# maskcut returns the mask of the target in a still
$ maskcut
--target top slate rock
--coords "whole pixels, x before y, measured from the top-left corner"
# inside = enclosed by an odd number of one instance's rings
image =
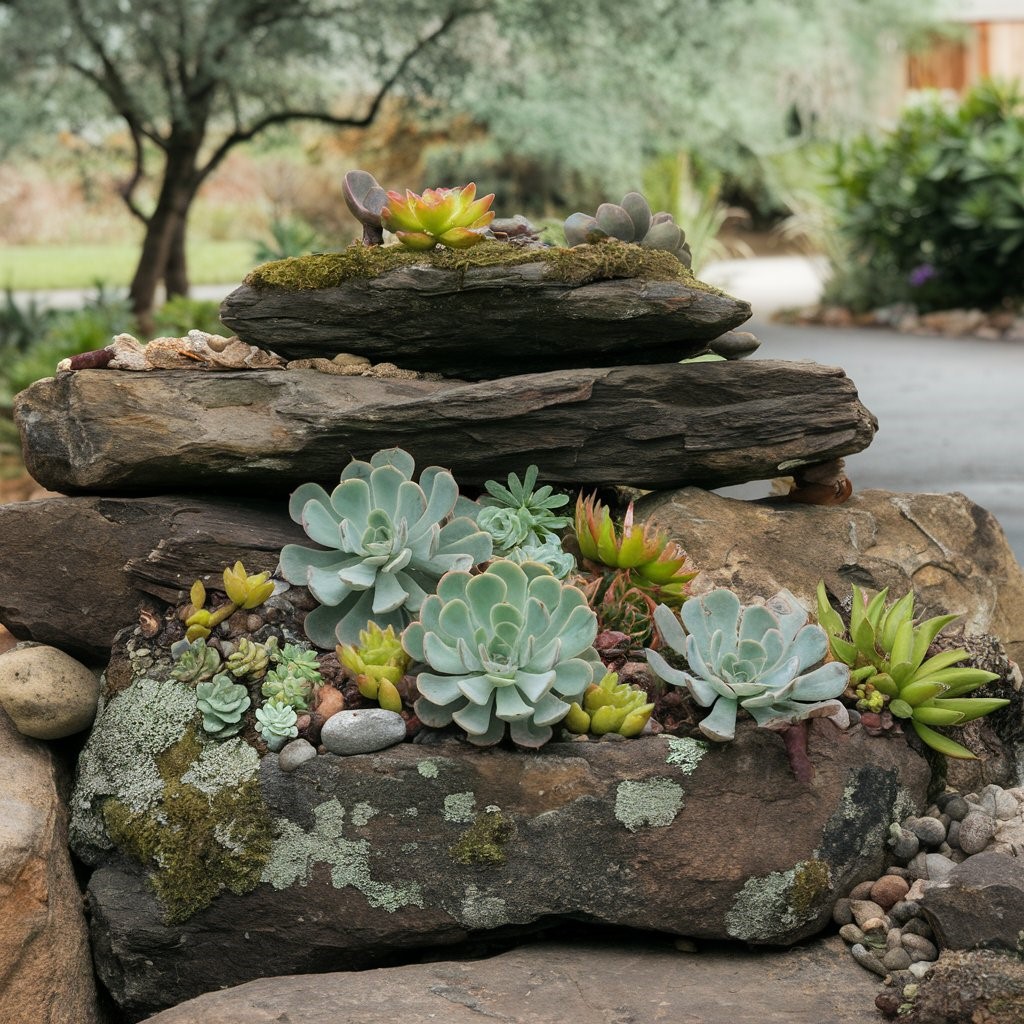
[[[293,360],[348,352],[407,368],[474,380],[561,369],[678,361],[704,351],[710,341],[748,320],[751,306],[698,281],[672,255],[617,242],[566,249],[516,249],[505,243],[487,242],[468,250],[415,253],[396,247],[353,246],[343,252],[314,255],[267,264],[254,270],[222,303],[221,320],[243,340]]]

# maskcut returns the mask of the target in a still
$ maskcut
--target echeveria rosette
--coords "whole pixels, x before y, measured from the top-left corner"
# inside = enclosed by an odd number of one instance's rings
[[[467,515],[450,518],[459,496],[452,474],[436,466],[423,470],[418,483],[413,481],[414,459],[399,448],[377,452],[368,463],[354,460],[342,473],[340,482],[330,495],[317,484],[303,484],[292,495],[289,506],[291,517],[302,525],[309,537],[329,550],[287,545],[281,552],[281,572],[289,582],[306,585],[321,604],[305,618],[305,633],[318,648],[332,648],[336,643],[354,644],[369,621],[400,630],[413,618],[442,575],[450,570],[468,570],[492,557],[492,539]]]
[[[522,564],[529,561],[543,564],[559,579],[565,579],[576,568],[576,562],[573,555],[563,549],[559,541],[555,540],[541,544],[530,543],[520,546],[509,551],[507,557],[518,564]]]
[[[297,738],[298,732],[296,711],[292,706],[277,699],[271,699],[255,712],[256,722],[255,728],[271,751],[279,751],[289,739]]]
[[[479,576],[457,571],[444,575],[435,594],[424,600],[419,619],[403,632],[403,646],[413,659],[428,666],[416,676],[421,697],[415,704],[416,715],[428,727],[443,727],[453,721],[466,731],[470,741],[482,747],[500,742],[508,727],[512,740],[523,747],[539,747],[552,737],[552,726],[563,719],[602,667],[593,645],[597,622],[582,592],[557,580],[546,566],[536,563],[517,564],[504,559],[495,561]]]
[[[453,248],[468,248],[483,241],[482,230],[494,219],[494,212],[489,210],[494,194],[477,199],[475,182],[460,188],[425,189],[421,196],[407,189],[404,197],[396,191],[387,192],[387,204],[381,212],[381,221],[384,227],[393,232],[403,245],[414,250],[431,250],[438,244]]]
[[[672,668],[658,652],[647,650],[648,661],[655,673],[669,684],[688,688],[697,703],[713,710],[698,726],[710,739],[721,742],[734,738],[737,712],[743,706],[760,726],[781,727],[812,717],[829,716],[841,723],[849,717],[839,698],[849,682],[849,667],[835,660],[819,666],[828,653],[828,636],[820,626],[808,623],[807,613],[792,594],[784,590],[765,604],[742,605],[733,592],[719,589],[684,603],[680,621],[666,605],[657,607],[654,618],[666,644],[686,659],[690,672]]]
[[[243,717],[246,710],[250,707],[251,701],[247,688],[237,683],[228,675],[223,673],[214,676],[210,682],[200,682],[196,688],[198,707],[202,715],[202,722],[204,730],[215,738],[222,739],[236,735],[244,724]]]
[[[513,544],[502,544],[496,539],[496,545],[510,548],[526,544],[541,544],[559,540],[557,532],[570,524],[571,520],[568,516],[556,514],[555,510],[569,504],[568,495],[553,492],[553,488],[548,484],[534,490],[539,472],[537,465],[529,465],[521,481],[515,473],[509,473],[506,486],[492,480],[485,481],[486,494],[481,496],[478,503],[482,508],[496,510],[486,514],[482,512],[477,516],[480,524],[493,515],[497,523],[508,521],[497,517],[497,510],[513,512],[525,535]]]

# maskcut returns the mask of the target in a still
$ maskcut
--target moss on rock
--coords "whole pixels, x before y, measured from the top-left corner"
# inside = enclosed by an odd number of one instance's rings
[[[464,865],[498,865],[507,862],[506,844],[514,834],[514,824],[498,810],[487,810],[484,814],[478,816],[472,825],[463,832],[456,844],[449,848],[449,854],[455,862]]]
[[[254,288],[278,288],[288,290],[324,289],[339,286],[349,280],[373,278],[397,269],[423,266],[463,273],[474,268],[542,263],[546,265],[544,277],[576,287],[600,280],[632,278],[660,281],[678,281],[688,286],[719,294],[718,290],[700,281],[670,253],[615,241],[570,248],[560,247],[524,249],[493,241],[486,241],[469,249],[455,250],[441,248],[428,252],[415,252],[398,245],[368,247],[357,243],[340,252],[315,254],[276,261],[259,266],[249,273],[244,283]]]

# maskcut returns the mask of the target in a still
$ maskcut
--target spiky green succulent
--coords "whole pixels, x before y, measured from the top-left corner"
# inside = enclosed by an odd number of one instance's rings
[[[207,647],[205,639],[199,638],[191,642],[182,639],[171,646],[171,654],[176,662],[170,674],[173,679],[188,683],[198,683],[212,679],[221,666],[221,655],[215,648]]]
[[[242,637],[238,642],[238,648],[227,658],[226,667],[230,674],[237,678],[248,677],[258,681],[266,674],[270,661],[277,649],[277,637],[270,637],[264,644],[254,641],[247,637]]]
[[[666,212],[652,213],[646,198],[639,192],[630,192],[617,204],[605,203],[598,207],[595,215],[574,212],[564,223],[564,232],[568,246],[591,244],[613,238],[625,242],[638,244],[646,248],[666,251],[675,256],[687,267],[692,266],[692,254],[683,231],[674,221],[672,215]]]
[[[308,710],[314,683],[302,676],[290,674],[288,666],[282,666],[267,673],[261,687],[261,692],[264,697],[290,706],[299,711]]]
[[[641,733],[649,720],[655,705],[649,702],[647,695],[643,690],[618,681],[618,673],[608,673],[599,682],[589,686],[583,696],[582,704],[574,701],[563,723],[571,733],[601,735],[616,733],[629,737],[635,737]]]
[[[823,581],[818,583],[817,594],[818,620],[827,632],[832,656],[851,669],[851,679],[862,710],[878,711],[886,707],[895,718],[907,720],[924,743],[941,753],[954,758],[973,759],[974,753],[932,727],[962,725],[1008,705],[1009,700],[966,696],[983,685],[1000,677],[994,673],[967,667],[955,667],[970,656],[964,648],[943,651],[928,659],[928,650],[937,635],[959,616],[942,614],[914,625],[914,594],[912,590],[897,601],[886,605],[888,587],[870,599],[854,584],[849,628],[829,601]]]
[[[666,605],[660,605],[653,616],[666,644],[686,659],[689,672],[671,667],[657,651],[647,650],[648,663],[657,675],[673,686],[687,687],[698,704],[713,710],[698,726],[713,741],[728,741],[734,737],[738,708],[743,707],[761,726],[778,727],[811,717],[826,716],[848,721],[848,715],[839,698],[849,682],[849,668],[840,662],[821,663],[828,653],[828,636],[820,626],[808,623],[807,613],[792,594],[784,590],[766,603],[742,606],[737,596],[727,589],[718,589],[683,604],[680,621]]]
[[[409,668],[410,660],[392,626],[382,631],[376,623],[370,623],[367,629],[360,632],[358,645],[338,645],[336,650],[339,661],[356,684],[361,695],[370,700],[376,700],[384,710],[401,711],[402,700],[396,685]]]
[[[556,514],[555,510],[564,507],[570,501],[567,495],[554,492],[549,484],[534,490],[539,472],[537,465],[529,465],[522,480],[514,473],[509,474],[506,486],[492,480],[485,481],[486,495],[481,496],[478,503],[481,509],[477,517],[478,523],[494,536],[496,549],[504,551],[527,544],[543,544],[559,540],[557,532],[570,524],[570,517]]]
[[[440,581],[437,593],[424,600],[419,620],[404,630],[402,641],[407,654],[428,667],[416,677],[421,696],[414,709],[425,726],[442,727],[453,721],[466,731],[471,742],[483,746],[500,742],[507,727],[514,742],[536,748],[552,737],[551,726],[562,720],[593,678],[600,661],[592,645],[596,632],[596,619],[581,591],[557,580],[546,566],[500,559],[476,577],[464,571],[449,572]]]
[[[200,682],[196,689],[198,706],[202,716],[203,729],[215,738],[222,739],[236,735],[244,725],[243,716],[250,706],[251,701],[246,687],[236,683],[228,674],[220,673],[208,682]]]
[[[322,677],[317,652],[311,648],[292,644],[286,644],[283,648],[275,651],[274,659],[278,666],[277,671],[304,679],[314,685],[319,685],[322,681]]]
[[[271,751],[280,750],[288,740],[296,737],[298,733],[296,710],[288,704],[272,698],[255,712],[257,730]]]
[[[475,182],[460,188],[425,189],[421,196],[407,189],[404,196],[394,190],[386,193],[387,203],[381,211],[381,221],[384,227],[393,232],[403,245],[413,250],[431,250],[439,244],[452,248],[469,248],[484,240],[482,231],[494,219],[494,212],[488,209],[494,197],[493,193],[476,200]]]
[[[416,464],[408,453],[396,447],[376,453],[369,463],[353,460],[342,473],[340,482],[330,495],[317,484],[303,484],[292,495],[289,506],[290,515],[323,550],[289,544],[281,552],[281,572],[289,582],[306,585],[321,604],[304,619],[307,636],[319,648],[355,643],[369,621],[400,630],[414,617],[443,574],[451,569],[465,570],[492,557],[492,540],[468,515],[453,516],[459,492],[451,473],[435,466],[423,470],[418,483],[411,480]]]

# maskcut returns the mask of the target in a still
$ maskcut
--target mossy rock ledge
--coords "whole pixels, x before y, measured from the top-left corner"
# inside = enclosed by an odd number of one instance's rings
[[[751,306],[697,280],[672,255],[621,244],[562,249],[518,250],[502,243],[486,243],[463,252],[409,253],[398,247],[351,247],[345,251],[289,259],[257,267],[221,305],[221,320],[240,338],[291,359],[352,353],[380,362],[472,380],[559,369],[678,361],[706,350],[708,342],[750,319]]]
[[[274,753],[262,756],[242,737],[217,744],[198,730],[192,691],[150,666],[106,705],[81,757],[72,806],[71,846],[94,869],[89,884],[90,927],[99,977],[132,1021],[208,991],[265,976],[314,973],[366,966],[405,950],[452,944],[491,932],[510,934],[563,918],[651,929],[673,934],[784,947],[814,934],[828,923],[835,895],[882,870],[888,826],[923,806],[929,769],[902,739],[871,739],[858,727],[842,733],[827,721],[811,722],[809,752],[817,774],[807,786],[793,779],[779,735],[748,725],[729,746],[661,735],[620,742],[551,743],[538,752],[475,748],[456,740],[402,745],[374,754],[342,758],[325,753],[284,774]]]

